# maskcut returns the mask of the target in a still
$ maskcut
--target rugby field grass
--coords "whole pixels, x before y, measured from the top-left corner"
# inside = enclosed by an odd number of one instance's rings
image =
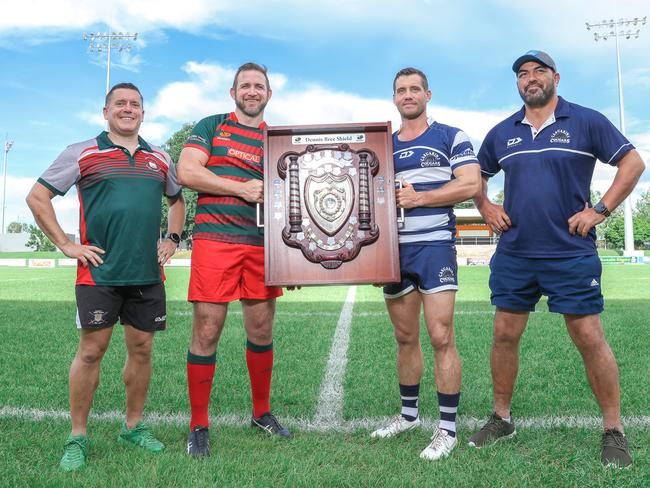
[[[244,336],[238,304],[232,306],[219,348],[216,378],[211,408],[213,457],[198,463],[184,454],[188,408],[185,377],[185,358],[191,322],[191,306],[184,301],[189,271],[181,268],[167,269],[168,330],[155,337],[154,372],[146,412],[157,416],[152,419],[154,430],[169,447],[161,456],[151,456],[121,447],[115,442],[125,398],[120,372],[125,357],[121,327],[115,327],[114,338],[102,364],[102,377],[92,412],[106,415],[104,419],[92,418],[89,426],[91,449],[88,468],[79,474],[59,474],[57,465],[69,427],[67,419],[67,373],[79,337],[74,325],[74,269],[0,269],[0,381],[0,428],[4,435],[0,448],[0,486],[345,486],[532,486],[650,486],[650,380],[649,328],[650,266],[606,266],[602,277],[607,302],[602,322],[621,369],[623,415],[642,419],[626,430],[633,446],[634,468],[623,471],[604,470],[599,463],[599,430],[592,418],[600,414],[587,384],[580,357],[568,338],[561,317],[547,312],[545,303],[539,305],[523,338],[519,379],[513,405],[515,421],[535,418],[535,427],[519,427],[516,439],[478,452],[465,446],[474,424],[488,416],[491,406],[489,359],[492,313],[487,286],[488,268],[461,268],[456,318],[457,342],[463,362],[460,446],[451,457],[435,464],[417,458],[430,439],[431,428],[417,430],[401,438],[384,441],[369,440],[368,430],[399,410],[395,365],[395,345],[380,289],[359,286],[354,304],[344,386],[343,416],[330,432],[312,423],[347,287],[306,288],[285,294],[278,302],[274,343],[276,354],[272,401],[273,410],[297,435],[291,443],[266,438],[244,426],[250,411],[250,395],[244,357]],[[420,406],[429,427],[437,415],[431,348],[423,327],[422,341],[426,364]],[[556,416],[594,427],[550,427]]]

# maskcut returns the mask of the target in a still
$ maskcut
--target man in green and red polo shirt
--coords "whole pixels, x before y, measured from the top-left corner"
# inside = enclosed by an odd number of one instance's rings
[[[236,105],[235,112],[210,116],[200,121],[190,135],[180,156],[178,168],[179,182],[199,192],[193,239],[192,262],[188,300],[194,304],[192,338],[187,357],[188,386],[191,409],[190,431],[187,448],[188,454],[194,457],[204,457],[210,454],[208,407],[216,362],[216,349],[225,321],[229,302],[240,299],[247,338],[246,357],[252,392],[253,413],[251,425],[268,433],[290,439],[290,432],[280,425],[270,410],[270,392],[273,362],[272,329],[276,298],[282,294],[281,289],[264,286],[264,263],[263,234],[256,224],[256,203],[263,203],[263,121],[264,109],[272,94],[265,67],[248,62],[238,69],[230,93]]]
[[[159,148],[147,144],[138,134],[144,115],[142,95],[134,84],[122,83],[113,87],[106,96],[103,112],[110,129],[89,140],[68,146],[38,180],[27,197],[27,202],[39,226],[51,241],[67,256],[78,260],[76,288],[77,310],[77,327],[81,329],[78,350],[70,368],[69,389],[72,430],[66,442],[60,466],[63,471],[73,471],[84,466],[88,448],[86,426],[95,391],[99,382],[100,362],[109,344],[114,324],[119,319],[123,325],[127,354],[123,377],[126,388],[126,421],[117,439],[120,443],[142,447],[149,452],[160,452],[164,447],[141,420],[151,375],[151,355],[154,332],[166,327],[166,308],[162,266],[175,252],[185,220],[185,205],[170,156]],[[56,195],[63,195],[75,184],[80,202],[80,245],[71,242],[59,225],[51,201]],[[167,196],[169,203],[169,232],[166,239],[159,242],[162,194]]]

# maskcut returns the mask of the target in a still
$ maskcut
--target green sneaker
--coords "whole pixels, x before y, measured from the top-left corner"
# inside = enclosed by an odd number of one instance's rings
[[[60,461],[59,465],[61,470],[67,472],[78,470],[84,467],[88,448],[88,441],[86,436],[80,434],[75,436],[74,437],[71,433],[66,440],[64,447],[64,454]]]
[[[156,439],[146,424],[140,421],[131,429],[127,429],[126,425],[124,424],[118,438],[118,442],[124,444],[141,447],[150,452],[155,453],[161,452],[165,447],[163,443]]]

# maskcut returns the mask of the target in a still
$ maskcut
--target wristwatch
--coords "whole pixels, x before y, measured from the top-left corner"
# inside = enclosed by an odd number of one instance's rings
[[[593,207],[596,213],[603,215],[606,217],[610,216],[610,212],[606,205],[601,201],[600,201]]]
[[[176,233],[169,233],[166,235],[166,239],[169,239],[177,245],[180,243],[180,236]]]

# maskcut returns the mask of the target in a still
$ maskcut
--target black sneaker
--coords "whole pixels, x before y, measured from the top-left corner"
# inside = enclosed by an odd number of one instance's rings
[[[251,427],[261,429],[265,431],[270,435],[277,435],[288,439],[292,439],[292,434],[278,422],[278,421],[270,412],[263,414],[260,418],[251,417]]]
[[[507,422],[495,413],[493,413],[485,425],[477,432],[471,436],[468,443],[470,447],[480,448],[494,443],[500,440],[513,437],[516,433],[514,422]]]
[[[608,467],[625,468],[632,466],[632,459],[629,450],[628,441],[624,434],[615,429],[606,429],[602,436],[602,447],[601,460],[604,466]]]
[[[210,445],[209,432],[207,427],[197,426],[190,432],[187,445],[187,453],[191,456],[197,458],[210,456]]]

